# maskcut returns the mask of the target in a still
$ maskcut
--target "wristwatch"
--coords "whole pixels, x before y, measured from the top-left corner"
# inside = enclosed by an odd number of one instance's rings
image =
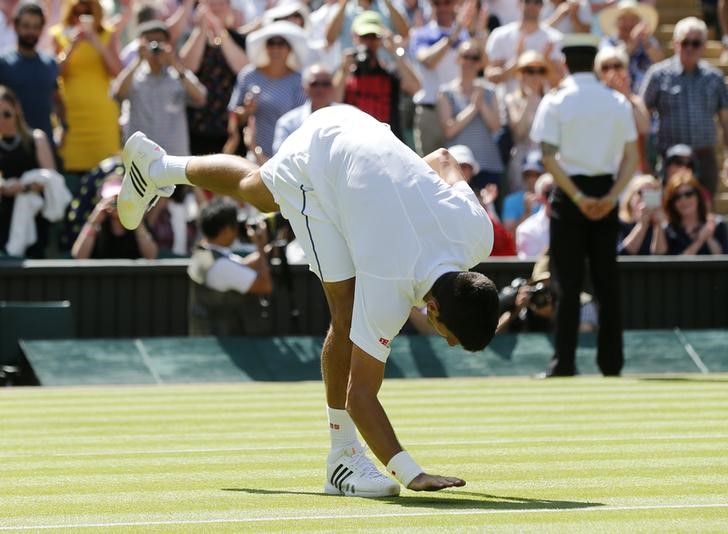
[[[405,56],[406,52],[404,48],[400,46],[395,49],[394,55],[398,58],[402,58]]]

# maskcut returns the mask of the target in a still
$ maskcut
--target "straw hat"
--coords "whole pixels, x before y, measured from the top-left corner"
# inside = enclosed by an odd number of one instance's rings
[[[520,54],[517,60],[516,68],[519,70],[529,66],[538,66],[548,68],[548,65],[544,57],[541,53],[534,50],[527,50]]]
[[[617,19],[622,15],[630,12],[636,15],[648,26],[650,33],[654,33],[657,27],[659,18],[658,12],[653,6],[633,0],[622,0],[603,10],[599,18],[600,27],[603,33],[610,36],[615,36],[617,33]]]
[[[288,57],[287,62],[288,67],[299,72],[305,63],[309,53],[306,37],[304,30],[295,24],[287,21],[277,21],[263,27],[249,34],[246,41],[246,50],[249,58],[258,68],[267,65],[269,61],[266,45],[267,40],[274,37],[281,37],[287,41],[291,48],[291,52]]]

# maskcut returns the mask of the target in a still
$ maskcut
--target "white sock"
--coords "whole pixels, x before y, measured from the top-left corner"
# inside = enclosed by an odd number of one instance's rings
[[[356,446],[360,446],[357,436],[355,424],[347,412],[344,410],[327,407],[331,445],[331,451],[329,455],[329,460],[334,460],[340,455],[342,450],[348,447]]]
[[[192,156],[172,156],[166,155],[161,158],[154,161],[150,167],[150,173],[155,184],[160,187],[175,185],[179,184],[192,185],[189,181],[186,175],[186,167]]]

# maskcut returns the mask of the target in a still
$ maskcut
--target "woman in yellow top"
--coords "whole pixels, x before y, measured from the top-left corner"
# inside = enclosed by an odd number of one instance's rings
[[[103,10],[98,0],[68,0],[60,23],[50,29],[58,58],[60,73],[60,90],[66,106],[67,129],[60,152],[63,158],[65,171],[81,174],[93,168],[102,160],[118,152],[120,148],[119,120],[119,109],[117,104],[110,96],[110,83],[122,68],[118,52],[118,43],[112,29],[103,22]]]

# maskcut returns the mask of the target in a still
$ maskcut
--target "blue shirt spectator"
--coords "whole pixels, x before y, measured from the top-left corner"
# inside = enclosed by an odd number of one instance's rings
[[[45,17],[39,5],[28,3],[20,6],[16,12],[14,25],[17,36],[17,48],[4,50],[0,57],[0,84],[9,87],[18,97],[27,124],[33,129],[37,128],[43,131],[49,140],[53,143],[53,130],[50,117],[55,111],[61,121],[65,115],[59,95],[57,81],[59,70],[54,58],[36,49],[45,23]]]

